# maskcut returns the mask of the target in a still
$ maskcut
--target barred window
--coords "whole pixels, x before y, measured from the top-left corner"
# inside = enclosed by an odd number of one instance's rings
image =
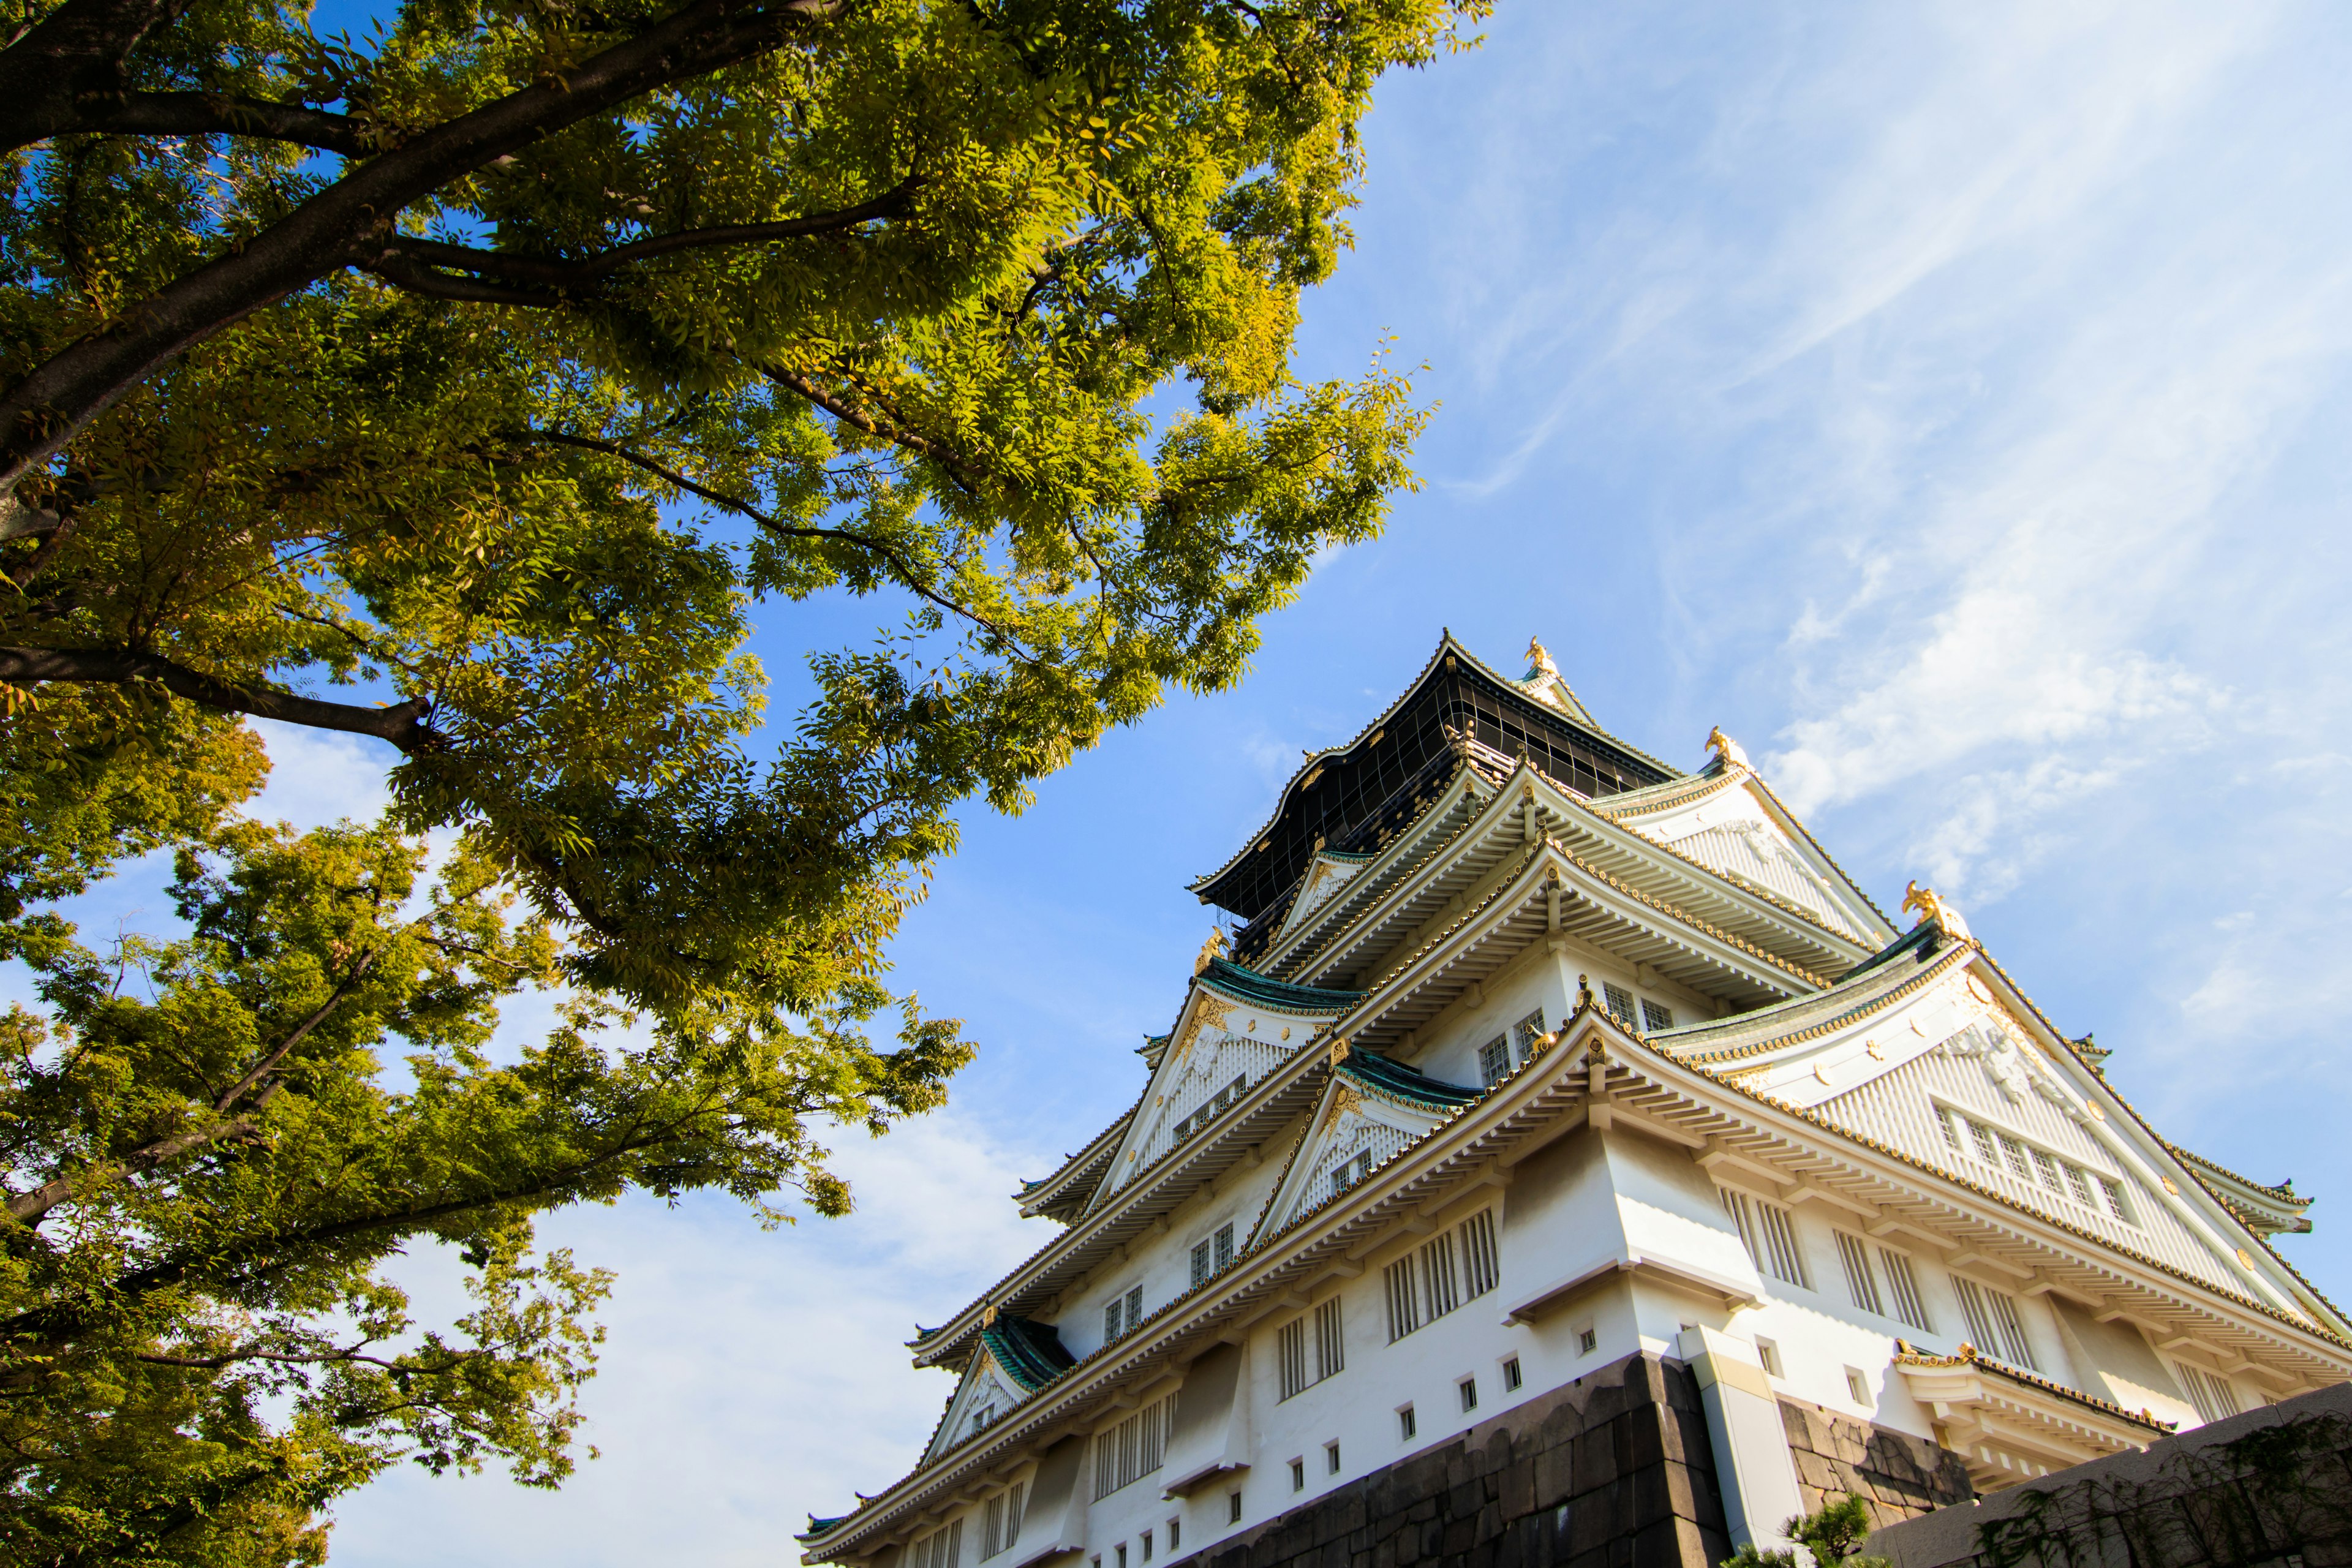
[[[2238,1402],[2234,1391],[2225,1379],[2186,1363],[2175,1363],[2175,1368],[2180,1374],[2189,1399],[2204,1423],[2211,1423],[2239,1413]]]
[[[957,1568],[961,1559],[961,1520],[958,1519],[941,1530],[917,1540],[912,1551],[912,1568]]]
[[[1855,1306],[1874,1315],[1885,1316],[1885,1309],[1867,1246],[1858,1237],[1839,1230],[1834,1233],[1851,1298]]]
[[[1628,991],[1613,983],[1604,981],[1602,987],[1605,1009],[1614,1017],[1629,1028],[1633,1026],[1634,1018],[1633,995]]]
[[[2115,1217],[2127,1224],[2134,1223],[2127,1209],[2122,1186],[2113,1179],[2102,1175],[2097,1178],[2108,1208]]]
[[[1191,1249],[1191,1285],[1196,1289],[1229,1266],[1234,1258],[1234,1226],[1229,1222],[1217,1229],[1213,1236],[1195,1244]]]
[[[1461,1300],[1454,1235],[1449,1231],[1433,1237],[1421,1247],[1421,1270],[1426,1319],[1433,1321],[1453,1311]]]
[[[2039,1370],[2024,1331],[2014,1297],[1955,1274],[1951,1279],[1977,1347],[2000,1360],[2033,1372]]]
[[[1305,1347],[1306,1320],[1302,1318],[1283,1326],[1276,1333],[1277,1357],[1281,1400],[1292,1398],[1310,1385]]]
[[[1947,1107],[1937,1105],[1935,1109],[1943,1137],[1948,1145],[1956,1152],[1961,1152],[1962,1148],[1953,1112]]]
[[[1990,1130],[1981,1123],[1972,1121],[1968,1124],[1979,1158],[1997,1168],[2000,1163],[2000,1152]]]
[[[1221,1272],[1233,1263],[1236,1255],[1234,1225],[1229,1222],[1217,1229],[1213,1237],[1215,1268]]]
[[[1109,1344],[1122,1338],[1137,1327],[1142,1317],[1140,1286],[1137,1286],[1108,1303],[1105,1309],[1105,1345]]]
[[[1465,1299],[1475,1299],[1495,1289],[1499,1282],[1499,1259],[1491,1209],[1482,1210],[1463,1222],[1459,1230],[1466,1283]]]
[[[1207,1282],[1214,1273],[1212,1243],[1206,1238],[1192,1247],[1190,1259],[1190,1284],[1196,1289]]]
[[[1810,1280],[1790,1213],[1785,1207],[1729,1188],[1719,1189],[1725,1205],[1756,1268],[1790,1284],[1810,1289]]]
[[[1167,1439],[1172,1429],[1176,1403],[1172,1396],[1148,1405],[1109,1428],[1096,1433],[1094,1498],[1099,1500],[1161,1468]]]
[[[2064,1191],[2058,1163],[2053,1158],[2037,1147],[2030,1151],[2042,1184],[2055,1192]]]
[[[2084,1172],[2079,1167],[2068,1163],[2064,1168],[2073,1195],[2076,1200],[2086,1206],[2097,1207]]]
[[[990,1499],[983,1508],[981,1555],[984,1561],[1012,1547],[1019,1537],[1024,1490],[1024,1483],[1015,1483],[1007,1490]]]
[[[1344,1369],[1344,1352],[1341,1300],[1336,1294],[1315,1308],[1318,1381],[1336,1375]]]
[[[1490,1087],[1507,1076],[1510,1069],[1510,1056],[1507,1040],[1500,1036],[1479,1048],[1478,1058],[1482,1086]]]
[[[1901,1253],[1882,1247],[1879,1256],[1884,1267],[1898,1320],[1925,1332],[1936,1332],[1934,1323],[1922,1299],[1909,1258]]]
[[[1671,1008],[1665,1005],[1645,997],[1640,1002],[1643,1026],[1646,1031],[1668,1030],[1674,1027],[1674,1017]]]
[[[1317,1305],[1312,1312],[1291,1321],[1277,1331],[1276,1344],[1281,1399],[1289,1399],[1317,1383],[1344,1370],[1343,1321],[1340,1299],[1336,1295]],[[1309,1320],[1312,1323],[1312,1361],[1309,1364]]]
[[[1393,1342],[1416,1331],[1422,1323],[1414,1253],[1409,1252],[1383,1269],[1388,1318],[1389,1341]]]
[[[2019,1177],[2030,1182],[2033,1179],[2027,1162],[2025,1150],[2019,1141],[2006,1133],[2000,1133],[1999,1137],[2000,1143],[2006,1156],[2009,1169]]]

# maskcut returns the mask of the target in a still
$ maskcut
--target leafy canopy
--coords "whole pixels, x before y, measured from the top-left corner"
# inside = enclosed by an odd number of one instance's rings
[[[1017,811],[1032,782],[1178,689],[1225,689],[1321,552],[1376,535],[1423,417],[1393,373],[1303,383],[1291,363],[1301,297],[1345,248],[1361,118],[1382,70],[1430,61],[1485,0],[692,0],[685,5],[410,0],[362,40],[319,36],[302,8],[197,0],[35,0],[0,63],[0,926],[42,1005],[11,1014],[0,1079],[7,1224],[0,1229],[0,1539],[27,1561],[295,1562],[324,1550],[315,1510],[399,1458],[561,1479],[604,1276],[531,1247],[536,1213],[627,1192],[803,1193],[823,1213],[848,1207],[810,1131],[826,1121],[873,1128],[935,1104],[971,1046],[886,985],[885,945],[971,795]],[[247,715],[381,741],[394,804],[384,823],[296,835],[242,817],[268,764]],[[871,595],[888,623],[869,647],[808,648],[810,699],[787,731],[763,728],[764,675],[742,645],[814,598]],[[58,912],[126,856],[174,850],[180,932],[91,946]],[[383,1265],[427,1237],[462,1256],[476,1307],[446,1329],[418,1329]],[[553,988],[562,1022],[520,1059],[488,1049],[500,1006],[522,987]]]

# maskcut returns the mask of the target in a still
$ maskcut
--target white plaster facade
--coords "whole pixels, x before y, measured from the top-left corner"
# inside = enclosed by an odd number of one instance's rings
[[[1024,1568],[1045,1562],[1125,1568],[1188,1554],[1642,1349],[1698,1367],[1735,1536],[1768,1539],[1793,1488],[1771,1401],[1798,1400],[1943,1444],[1984,1489],[2152,1439],[2164,1430],[2352,1376],[2352,1327],[2271,1249],[2269,1235],[2302,1227],[2306,1202],[2171,1149],[2116,1095],[2088,1046],[2062,1036],[1947,910],[1902,933],[1848,880],[1727,741],[1703,773],[1591,800],[1520,760],[1461,739],[1451,768],[1414,784],[1410,819],[1359,854],[1315,850],[1288,907],[1252,930],[1247,968],[1204,959],[1132,1112],[1018,1202],[1065,1221],[1066,1231],[912,1351],[963,1378],[920,1465],[844,1519],[812,1522],[811,1558],[887,1568]],[[1008,1370],[1006,1318],[1058,1346],[1067,1363]],[[1585,712],[1542,659],[1517,686],[1584,726]],[[1418,1325],[1391,1338],[1392,1265],[1414,1259]],[[1473,1233],[1492,1235],[1493,1279],[1482,1290],[1468,1264]],[[1343,747],[1309,761],[1285,800],[1313,781]],[[1471,659],[1449,637],[1430,669]],[[1452,1269],[1452,1296],[1430,1294],[1431,1268]]]

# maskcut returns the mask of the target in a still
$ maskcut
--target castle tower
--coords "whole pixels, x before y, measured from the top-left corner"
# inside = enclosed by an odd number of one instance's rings
[[[2238,1176],[2165,1142],[2105,1082],[2098,1048],[2061,1033],[1935,893],[1911,889],[1905,931],[1843,874],[1720,731],[1709,766],[1686,775],[1601,731],[1538,644],[1514,680],[1447,636],[1409,690],[1350,742],[1308,757],[1262,829],[1193,890],[1240,922],[1229,954],[1205,947],[1131,1110],[1013,1201],[1066,1230],[911,1350],[961,1379],[919,1464],[845,1517],[811,1520],[810,1560],[886,1568],[1128,1568],[1200,1558],[1231,1565],[1490,1560],[1711,1563],[1827,1495],[1858,1492],[1882,1518],[1905,1517],[2352,1375],[2352,1326],[2268,1245],[2271,1235],[2308,1228],[2306,1198]]]

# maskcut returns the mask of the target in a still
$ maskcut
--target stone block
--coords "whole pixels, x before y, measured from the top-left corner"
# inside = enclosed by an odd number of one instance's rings
[[[1570,1495],[1580,1496],[1612,1484],[1619,1476],[1613,1436],[1608,1427],[1581,1436],[1574,1445],[1573,1481]]]
[[[1518,1459],[1496,1477],[1496,1502],[1505,1519],[1516,1519],[1533,1512],[1538,1506],[1537,1500],[1537,1460],[1530,1457]]]

